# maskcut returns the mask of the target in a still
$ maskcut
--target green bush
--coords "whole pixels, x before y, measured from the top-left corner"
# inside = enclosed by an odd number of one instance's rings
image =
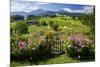
[[[52,27],[55,31],[59,31],[58,30],[59,25],[57,24],[53,24]]]
[[[74,58],[77,58],[78,56],[77,48],[73,46],[71,46],[67,48],[68,57],[69,56],[70,56]]]
[[[11,18],[11,22],[16,21],[24,20],[24,16],[18,15],[15,15],[11,16],[10,20]]]
[[[94,50],[88,47],[81,47],[81,48],[74,46],[71,45],[71,46],[67,48],[67,55],[71,57],[80,59],[81,60],[94,60],[95,58],[95,52],[93,51]]]
[[[42,21],[41,24],[42,25],[47,26],[48,24],[47,25],[46,21]]]
[[[15,27],[16,31],[20,34],[24,34],[28,33],[28,25],[24,22],[16,22],[16,26]]]
[[[21,50],[18,49],[12,52],[11,53],[11,60],[21,60],[19,61],[27,60],[31,60],[31,58],[32,58],[35,56],[35,52],[33,50],[27,49],[19,49]]]
[[[53,21],[49,21],[49,24],[52,28],[52,26],[54,22]]]

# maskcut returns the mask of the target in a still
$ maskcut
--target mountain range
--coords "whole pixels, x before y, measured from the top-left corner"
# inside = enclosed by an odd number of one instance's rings
[[[63,10],[53,11],[40,9],[35,10],[30,12],[23,12],[25,11],[17,12],[11,12],[11,16],[16,15],[21,15],[25,17],[27,17],[29,15],[37,15],[35,16],[42,15],[47,15],[56,14],[56,13],[65,15],[74,16],[83,15],[85,13],[71,13],[67,11]]]

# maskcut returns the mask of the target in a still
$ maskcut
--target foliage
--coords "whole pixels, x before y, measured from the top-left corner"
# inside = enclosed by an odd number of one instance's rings
[[[55,31],[58,31],[58,26],[59,28],[58,24],[53,24],[52,27]]]
[[[55,33],[52,31],[47,31],[45,34],[47,38],[52,39],[53,38]]]
[[[28,25],[24,22],[16,22],[16,26],[15,27],[16,31],[20,34],[24,34],[28,33]]]
[[[47,25],[46,21],[42,21],[41,24],[42,25],[47,26],[48,24]]]
[[[79,16],[79,18],[82,22],[84,24],[88,26],[95,27],[95,6],[93,9],[93,13],[85,15]]]
[[[28,15],[27,18],[27,20],[31,20],[35,19],[35,16],[33,15]]]
[[[20,60],[21,61],[26,60],[30,60],[33,55],[34,55],[34,51],[33,51],[29,49],[19,49],[21,50],[17,49],[11,52],[11,60]]]
[[[93,50],[93,44],[89,41],[87,37],[81,33],[78,34],[75,34],[70,36],[69,39],[71,40],[72,44],[68,45],[66,49],[67,50],[67,54],[72,57],[82,59],[80,60],[92,59],[96,56],[94,56],[95,54]]]
[[[49,21],[49,25],[52,27],[54,22],[53,21]]]
[[[15,16],[11,16],[10,20],[11,18],[11,22],[15,21],[24,20],[24,16],[18,15],[13,15]]]

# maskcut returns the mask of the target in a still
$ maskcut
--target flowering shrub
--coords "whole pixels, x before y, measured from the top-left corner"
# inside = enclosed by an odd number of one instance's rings
[[[69,44],[66,45],[68,45],[66,51],[67,49],[67,54],[72,57],[78,58],[83,60],[86,59],[93,59],[95,54],[94,53],[96,52],[93,52],[93,48],[92,45],[91,40],[88,39],[87,36],[81,33],[77,34],[74,34],[68,37],[68,39],[73,43]]]
[[[82,47],[84,45],[86,45],[87,46],[89,42],[89,39],[86,37],[87,36],[81,33],[77,34],[74,34],[70,36],[69,35],[69,40],[73,42],[73,45],[76,45]]]
[[[37,33],[32,33],[29,35],[31,35],[28,39],[28,47],[32,49],[33,47],[37,47],[42,44],[41,43],[43,44],[45,41],[45,36],[41,36]]]
[[[36,55],[39,56],[44,54],[45,55],[49,53],[47,53],[48,51],[48,47],[47,49],[48,44],[46,44],[46,37],[43,35],[39,35],[39,33],[32,33],[30,37],[28,39],[28,48],[35,51]]]
[[[12,34],[10,41],[11,47],[11,51],[15,50],[17,48],[21,48],[19,49],[23,48],[26,48],[27,44],[28,36],[28,34],[18,35],[19,34],[14,34],[13,36]]]
[[[37,59],[37,60],[45,56],[45,58],[48,54],[48,50],[47,45],[49,45],[45,43],[47,42],[44,40],[46,40],[44,35],[40,35],[39,33],[34,33],[30,34],[28,37],[26,35],[25,40],[24,38],[23,40],[24,36],[19,36],[19,38],[16,45],[18,48],[14,47],[15,43],[13,46],[12,44],[11,51],[11,58],[12,56],[11,60],[31,60],[29,59],[33,60],[31,59]],[[27,42],[28,39],[28,44]]]

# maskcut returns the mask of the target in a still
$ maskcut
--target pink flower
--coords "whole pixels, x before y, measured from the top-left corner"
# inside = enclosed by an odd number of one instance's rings
[[[79,45],[81,45],[83,41],[85,44],[88,40],[86,36],[84,34],[80,33],[79,34],[75,34],[70,36],[71,37],[67,38],[76,44]]]
[[[25,44],[26,46],[25,42],[19,41],[19,48],[21,49],[25,48]]]

